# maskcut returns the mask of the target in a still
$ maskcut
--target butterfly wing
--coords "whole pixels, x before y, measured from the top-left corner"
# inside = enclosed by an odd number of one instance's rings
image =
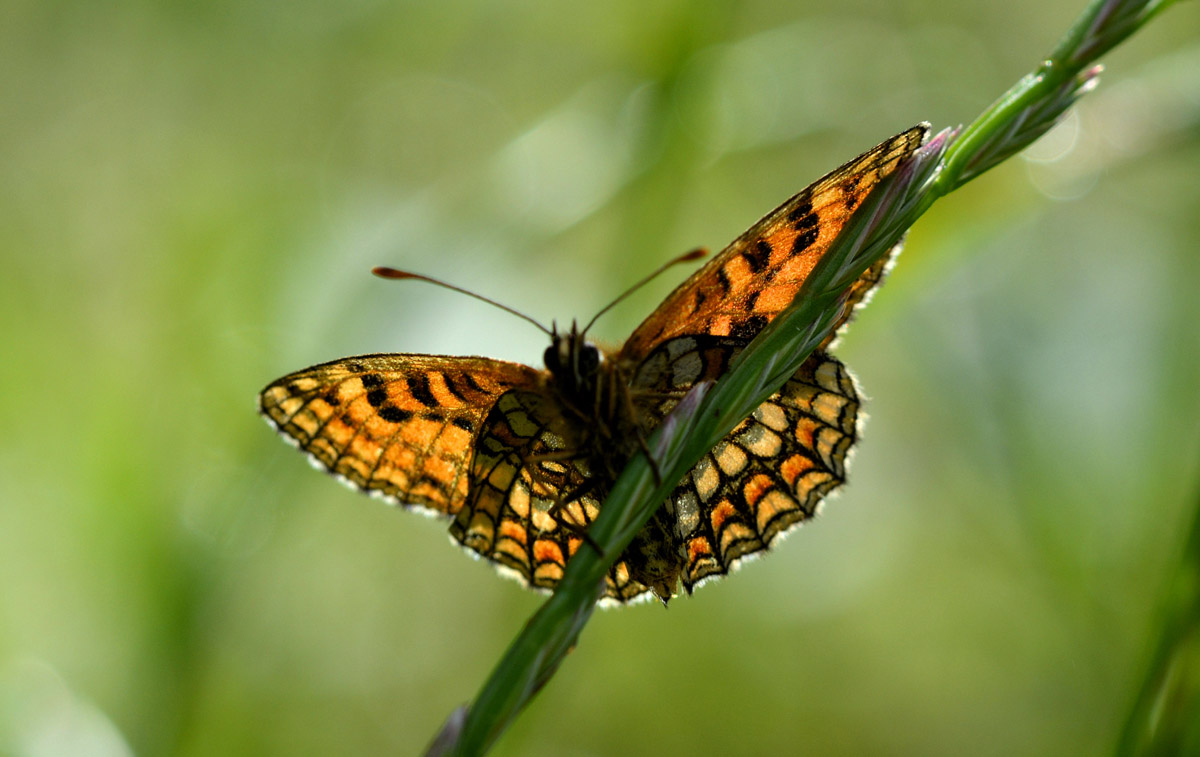
[[[921,124],[886,141],[810,185],[753,226],[676,289],[634,333],[619,355],[635,367],[631,384],[637,403],[653,426],[672,408],[680,395],[698,381],[720,378],[739,351],[787,306],[853,212],[876,185],[923,142],[928,129]],[[822,498],[845,481],[846,456],[856,439],[859,399],[852,377],[841,362],[819,348],[778,392],[770,397],[699,462],[674,490],[666,507],[673,509],[681,561],[680,578],[687,592],[706,578],[726,574],[742,559],[769,547],[772,541],[815,513]],[[850,289],[841,326],[852,311],[882,279],[887,259],[870,267]]]
[[[692,469],[672,493],[683,560],[681,582],[688,592],[706,578],[727,574],[741,559],[768,548],[773,541],[803,521],[815,515],[824,496],[845,482],[847,454],[857,439],[859,400],[853,378],[842,363],[826,352],[815,352],[789,381],[742,422]]]
[[[377,354],[343,359],[307,368],[271,383],[259,394],[260,411],[284,437],[306,452],[319,467],[369,493],[381,495],[397,503],[454,516],[466,499],[473,442],[488,412],[502,394],[512,388],[537,386],[541,372],[520,364],[480,358]]]
[[[572,416],[565,412],[553,394],[540,390],[514,389],[504,393],[488,412],[475,445],[475,453],[471,463],[469,494],[450,529],[453,538],[533,587],[550,590],[560,582],[568,560],[584,544],[586,531],[599,514],[601,491],[595,488],[598,482],[578,444],[583,434]],[[627,563],[619,560],[607,573],[605,597],[625,602],[649,590],[631,577]]]
[[[642,323],[623,346],[619,356],[628,363],[637,364],[670,338],[695,335],[732,336],[748,341],[787,306],[853,212],[881,180],[894,171],[898,163],[921,145],[929,129],[924,123],[896,135],[810,185],[760,220],[674,290],[649,318]],[[858,303],[881,278],[886,262],[881,261],[854,284],[849,295],[850,306]]]

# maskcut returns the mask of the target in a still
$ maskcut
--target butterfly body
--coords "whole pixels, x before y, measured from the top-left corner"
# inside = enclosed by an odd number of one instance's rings
[[[896,136],[816,182],[764,218],[678,287],[618,350],[601,350],[576,328],[553,334],[543,370],[489,358],[409,355],[368,355],[315,366],[274,381],[260,393],[260,412],[326,470],[367,492],[451,518],[451,538],[537,589],[554,589],[572,555],[587,543],[586,532],[623,467],[686,392],[700,382],[718,379],[752,338],[787,305],[851,213],[873,186],[921,143],[927,130],[922,125]],[[815,513],[822,498],[845,480],[845,459],[857,436],[858,395],[847,369],[826,351],[832,336],[781,389],[744,420],[686,476],[609,570],[604,598],[620,603],[651,595],[667,601],[681,583],[686,592],[708,578],[724,574]],[[850,307],[860,302],[882,277],[885,260],[865,273],[846,296]]]
[[[472,463],[472,479],[482,482],[471,491],[451,528],[451,535],[467,547],[513,569],[518,575],[530,574],[533,585],[550,589],[560,579],[564,559],[586,541],[586,530],[622,469],[663,417],[653,408],[677,401],[684,392],[645,392],[631,383],[631,366],[622,363],[617,353],[606,351],[590,342],[574,327],[564,335],[554,334],[545,355],[546,371],[539,387],[511,390],[499,398],[483,423]],[[624,585],[651,587],[660,598],[667,599],[674,593],[683,564],[669,505],[639,533],[620,559]],[[534,530],[516,524],[540,521]]]

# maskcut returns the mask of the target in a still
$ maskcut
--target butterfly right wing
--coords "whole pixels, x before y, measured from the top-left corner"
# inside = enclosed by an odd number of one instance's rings
[[[542,372],[520,364],[482,358],[389,354],[376,354],[342,359],[304,369],[269,384],[259,395],[259,410],[285,438],[307,453],[318,467],[368,493],[380,495],[399,504],[454,516],[466,500],[470,476],[469,470],[474,441],[485,417],[501,395],[513,388],[537,387]]]
[[[685,392],[700,381],[719,379],[739,352],[789,304],[863,200],[923,143],[929,128],[923,124],[896,135],[816,181],[760,220],[673,291],[622,347],[618,358],[632,369],[631,388],[647,426],[655,427]],[[859,400],[852,378],[841,363],[824,351],[853,311],[882,280],[890,254],[862,274],[845,295],[842,314],[833,331],[793,377],[697,464],[670,496],[679,551],[678,576],[687,592],[707,578],[726,574],[743,559],[768,548],[775,539],[814,514],[821,499],[845,480],[845,458],[855,440]]]

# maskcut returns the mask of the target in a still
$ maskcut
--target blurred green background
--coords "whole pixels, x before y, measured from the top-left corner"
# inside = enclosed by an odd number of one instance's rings
[[[1045,54],[1083,6],[1082,0],[639,3],[134,2],[113,4],[8,0],[0,11],[0,425],[0,753],[17,755],[410,754],[423,748],[451,709],[469,699],[539,599],[448,544],[444,525],[380,505],[313,471],[254,414],[256,392],[268,381],[309,364],[367,351],[481,354],[539,364],[545,337],[519,320],[450,292],[368,276],[376,263],[414,269],[498,298],[543,320],[585,318],[664,259],[700,244],[717,250],[765,212],[827,170],[921,119],[940,127],[970,120]],[[597,613],[565,666],[494,752],[500,755],[684,754],[1097,754],[1110,750],[1141,677],[1200,483],[1200,183],[1200,4],[1182,3],[1109,56],[1100,89],[1041,144],[938,204],[917,226],[894,273],[840,347],[872,401],[847,490],[774,553],[685,600]],[[596,334],[617,343],[686,272],[670,272],[599,323]]]

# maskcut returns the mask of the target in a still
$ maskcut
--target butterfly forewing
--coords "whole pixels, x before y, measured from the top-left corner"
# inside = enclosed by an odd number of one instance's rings
[[[794,296],[853,212],[880,180],[894,171],[899,162],[921,145],[929,128],[922,124],[889,139],[807,187],[751,227],[671,293],[657,309],[634,332],[621,349],[622,358],[637,362],[666,340],[680,336],[707,334],[751,338],[793,301]],[[882,263],[873,278],[853,287],[850,304],[857,303],[878,281]]]
[[[334,361],[291,374],[268,385],[260,395],[260,410],[279,431],[307,453],[321,467],[368,492],[379,493],[400,503],[454,515],[463,504],[468,490],[468,467],[477,430],[497,398],[510,388],[536,386],[541,372],[523,365],[488,359],[409,355],[370,355]]]

